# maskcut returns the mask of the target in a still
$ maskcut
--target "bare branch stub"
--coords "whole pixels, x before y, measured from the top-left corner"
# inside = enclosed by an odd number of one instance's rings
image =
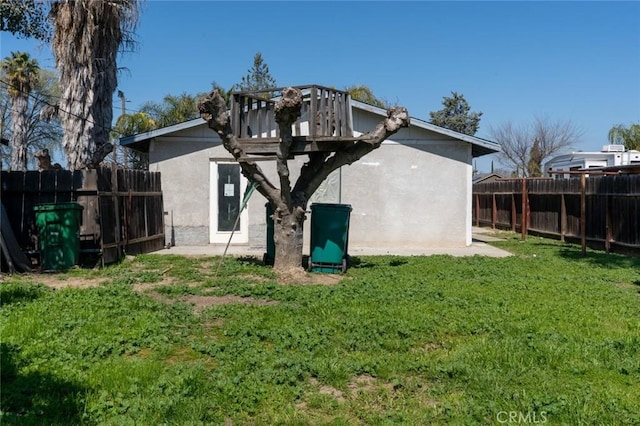
[[[380,146],[383,141],[404,127],[408,127],[410,123],[410,118],[407,109],[403,107],[392,107],[387,112],[387,117],[372,130],[366,134],[358,141],[348,145],[337,151],[331,156],[321,156],[323,155],[310,156],[310,160],[303,167],[299,178],[294,188],[294,193],[303,191],[305,200],[310,198],[320,185],[328,176],[331,172],[344,165],[350,165],[367,154]]]

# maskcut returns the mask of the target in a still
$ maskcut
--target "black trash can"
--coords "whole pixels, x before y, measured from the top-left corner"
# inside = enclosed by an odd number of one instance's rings
[[[266,265],[274,265],[275,255],[274,228],[274,224],[272,216],[274,212],[272,207],[270,203],[265,203],[266,219],[266,252],[263,256],[263,263]]]

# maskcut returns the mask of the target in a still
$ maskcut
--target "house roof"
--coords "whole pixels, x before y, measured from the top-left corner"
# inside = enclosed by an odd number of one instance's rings
[[[500,145],[495,142],[461,133],[435,125],[421,119],[411,117],[411,125],[420,128],[472,144],[472,156],[476,157],[501,151]],[[162,136],[201,125],[206,123],[205,119],[199,118],[195,119],[147,132],[121,138],[119,139],[120,144],[140,151],[147,151],[149,147],[149,142],[154,138]],[[388,112],[384,109],[355,100],[351,100],[351,107],[370,112],[385,118]]]
[[[508,177],[499,173],[493,172],[489,173],[479,173],[472,177],[472,183],[479,183],[491,180],[502,179],[504,179]]]

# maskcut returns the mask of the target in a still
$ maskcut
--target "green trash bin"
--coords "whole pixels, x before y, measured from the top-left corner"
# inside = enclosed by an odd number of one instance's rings
[[[275,255],[274,228],[274,224],[272,216],[274,212],[272,207],[270,203],[265,203],[266,217],[266,252],[263,256],[263,263],[266,265],[274,265]]]
[[[308,267],[309,271],[327,273],[346,272],[348,265],[348,235],[350,215],[352,208],[349,204],[333,204],[313,203],[311,207],[311,246]]]
[[[83,206],[70,201],[69,203],[45,204],[34,207],[39,238],[39,248],[41,253],[42,271],[58,271],[67,269],[79,262],[80,240],[79,235]]]

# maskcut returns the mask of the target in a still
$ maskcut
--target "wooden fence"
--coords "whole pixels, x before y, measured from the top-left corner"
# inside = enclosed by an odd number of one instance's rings
[[[575,178],[563,179],[513,179],[477,184],[473,186],[473,218],[476,226],[490,225],[495,228],[510,229],[516,232],[522,232],[523,236],[528,232],[557,237],[561,239],[580,240],[584,251],[588,243],[597,246],[601,246],[608,251],[614,247],[640,249],[640,175],[611,175],[587,177],[583,174]]]
[[[2,186],[1,197],[17,240],[25,252],[38,255],[38,231],[35,225],[34,206],[51,203],[76,202],[84,207],[80,227],[80,255],[100,255],[102,264],[112,263],[126,254],[137,254],[151,252],[163,248],[165,242],[163,208],[160,173],[137,170],[100,168],[95,170],[69,171],[62,170],[54,171],[2,172],[1,180]]]

